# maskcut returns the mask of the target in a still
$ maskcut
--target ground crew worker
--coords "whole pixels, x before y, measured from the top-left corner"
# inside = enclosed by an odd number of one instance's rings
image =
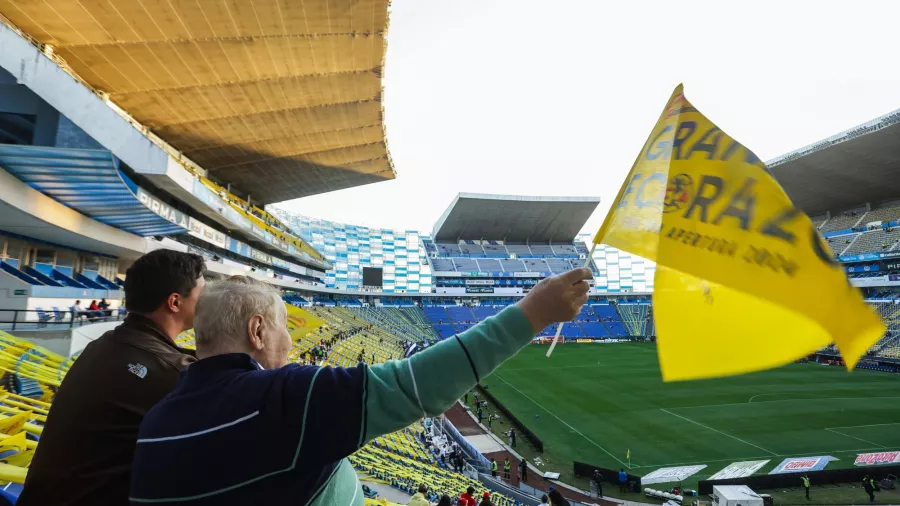
[[[875,491],[874,481],[870,476],[866,475],[863,480],[863,486],[865,491],[869,496],[870,502],[874,502],[875,498],[874,497],[874,489]]]
[[[508,457],[507,457],[504,462],[504,476],[505,480],[509,481],[511,478],[511,465]]]
[[[492,457],[491,462],[491,474],[493,478],[496,478],[498,467],[498,465],[496,461]]]
[[[809,475],[805,473],[802,478],[803,488],[804,486],[805,492],[805,496],[807,500],[810,500],[810,494],[809,496],[810,486],[810,482],[808,476]]]

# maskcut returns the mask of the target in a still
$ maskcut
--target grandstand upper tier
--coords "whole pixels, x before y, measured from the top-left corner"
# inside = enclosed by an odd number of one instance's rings
[[[436,242],[457,242],[461,240],[489,240],[528,243],[571,242],[581,230],[588,219],[600,203],[599,197],[539,197],[459,193],[434,226],[432,236]]]
[[[900,180],[896,177],[900,170],[900,110],[896,110],[833,136],[778,157],[767,162],[768,167],[797,207],[813,217],[827,214],[830,218],[840,212],[900,198]],[[847,227],[852,226],[852,220],[848,220]]]
[[[91,1],[51,0],[44,2],[0,2],[0,64],[140,173],[153,161],[139,162],[137,157],[154,158],[132,146],[127,131],[133,124],[157,146],[192,171],[213,177],[264,204],[391,179],[396,177],[384,135],[381,80],[383,73],[389,0],[280,2],[272,0],[224,3],[211,0],[174,0],[149,6],[127,0]],[[78,81],[69,82],[46,66],[48,59]],[[122,113],[121,122],[103,123],[113,110]],[[74,85],[88,88],[97,96],[68,91]],[[21,41],[37,49],[44,59],[36,58]]]

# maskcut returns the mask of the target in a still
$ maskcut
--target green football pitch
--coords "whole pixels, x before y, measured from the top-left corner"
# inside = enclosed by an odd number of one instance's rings
[[[900,378],[894,375],[861,370],[851,373],[842,368],[812,364],[794,364],[775,370],[722,379],[671,383],[661,381],[655,345],[647,343],[569,344],[558,346],[550,359],[544,357],[548,346],[530,345],[481,383],[544,442],[544,454],[534,453],[520,436],[518,448],[529,457],[541,456],[544,470],[562,473],[562,480],[572,480],[572,460],[610,468],[630,467],[634,474],[644,475],[659,467],[705,464],[709,465],[689,479],[685,486],[710,476],[733,461],[770,460],[758,473],[767,473],[785,458],[830,455],[839,459],[826,468],[851,467],[857,453],[900,449]],[[508,429],[495,423],[495,432]],[[630,449],[631,463],[625,458]]]

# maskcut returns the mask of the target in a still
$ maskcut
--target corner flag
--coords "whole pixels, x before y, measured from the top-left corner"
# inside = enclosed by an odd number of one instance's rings
[[[626,459],[630,460],[630,449],[628,449],[626,455]]]
[[[594,239],[595,244],[603,243],[658,262],[653,300],[661,372],[665,381],[734,375],[788,364],[835,340],[849,370],[884,333],[884,325],[852,286],[808,217],[793,205],[766,167],[751,151],[727,135],[688,102],[679,84],[672,95]]]

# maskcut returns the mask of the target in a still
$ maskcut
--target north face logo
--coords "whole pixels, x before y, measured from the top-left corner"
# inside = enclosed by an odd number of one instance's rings
[[[139,364],[128,364],[128,370],[132,373],[140,378],[144,378],[147,373],[147,369],[145,365]]]

